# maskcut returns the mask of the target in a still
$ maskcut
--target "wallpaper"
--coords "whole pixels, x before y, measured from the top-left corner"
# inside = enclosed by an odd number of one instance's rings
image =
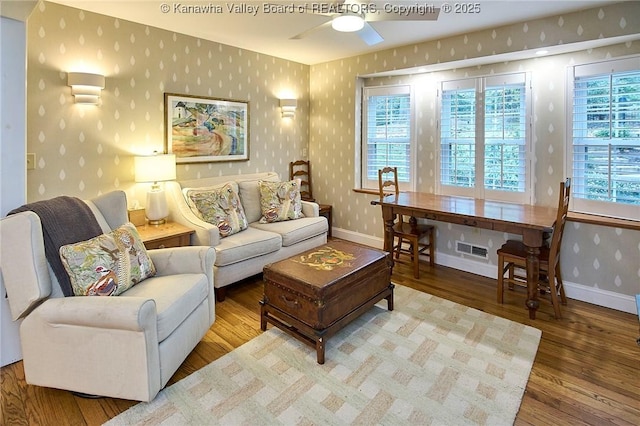
[[[516,24],[435,41],[402,47],[311,66],[310,156],[314,164],[314,193],[318,199],[341,207],[334,213],[335,226],[354,232],[383,238],[383,225],[379,208],[369,205],[373,196],[351,191],[359,185],[356,162],[359,155],[359,141],[354,131],[358,105],[356,92],[359,76],[394,70],[555,45],[634,33],[640,28],[640,2],[631,2],[535,21]],[[574,53],[412,76],[367,79],[365,85],[412,83],[416,89],[418,108],[417,190],[434,192],[437,182],[436,174],[436,92],[438,79],[477,76],[516,71],[531,71],[534,102],[534,197],[537,204],[553,206],[557,205],[559,184],[565,177],[564,145],[566,137],[565,108],[566,70],[571,64],[594,61],[640,53],[640,42],[631,42]],[[592,288],[630,295],[640,293],[640,232],[578,223],[570,223],[565,229],[562,254],[562,262],[565,281]],[[436,223],[437,262],[449,258],[450,267],[467,260],[476,264],[470,268],[482,274],[496,276],[496,251],[506,240],[517,236],[445,223]],[[455,252],[456,241],[462,241],[488,248],[489,257],[485,260]]]
[[[309,66],[234,47],[41,1],[28,19],[27,150],[36,154],[36,169],[27,172],[28,200],[33,201],[63,194],[88,198],[113,189],[126,189],[130,202],[144,202],[145,186],[133,183],[133,156],[164,150],[163,93],[168,92],[250,101],[250,161],[240,162],[178,165],[178,179],[274,170],[286,178],[290,161],[308,156],[313,165],[314,196],[320,201],[334,205],[333,226],[346,237],[359,235],[381,243],[383,232],[380,209],[370,205],[373,196],[356,192],[359,149],[357,122],[359,103],[357,92],[361,75],[540,47],[635,33],[640,27],[640,2],[629,2],[556,17],[521,23]],[[540,205],[556,205],[558,184],[564,179],[565,103],[565,70],[570,64],[640,53],[640,43],[631,42],[569,54],[420,75],[382,79],[389,82],[404,81],[420,86],[417,163],[419,190],[435,190],[436,97],[437,79],[444,75],[480,75],[518,70],[531,71],[533,81],[534,121],[535,200]],[[569,222],[563,244],[562,259],[565,282],[622,295],[640,293],[640,232]],[[496,250],[511,235],[437,222],[436,260],[472,264],[474,268],[495,274]],[[65,78],[68,71],[98,72],[107,76],[100,107],[75,105]],[[489,259],[470,258],[454,251],[457,239],[489,248]],[[294,120],[282,120],[278,105],[280,97],[297,97],[298,106]]]
[[[250,161],[178,165],[178,179],[190,179],[202,176],[275,171],[288,178],[288,162],[302,157],[308,141],[309,66],[240,49],[47,2],[40,2],[28,19],[28,80],[27,85],[28,151],[36,154],[36,169],[28,172],[28,201],[48,198],[63,193],[86,198],[117,188],[129,191],[130,201],[144,204],[146,187],[134,184],[133,156],[164,151],[164,92],[249,101]],[[100,107],[74,104],[66,72],[91,72],[105,75],[106,83]],[[297,118],[283,120],[279,106],[280,97],[298,99]]]

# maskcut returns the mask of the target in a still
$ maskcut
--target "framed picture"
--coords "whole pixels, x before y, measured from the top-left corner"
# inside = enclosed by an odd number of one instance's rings
[[[175,154],[177,163],[189,163],[235,161],[249,161],[249,105],[248,101],[231,100],[165,93],[164,103],[165,107],[165,130],[166,152]]]

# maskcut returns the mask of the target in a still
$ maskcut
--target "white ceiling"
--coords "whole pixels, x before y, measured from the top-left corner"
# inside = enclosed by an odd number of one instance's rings
[[[448,6],[454,7],[459,3],[436,1],[375,1],[376,7],[380,9],[386,4],[427,5],[442,9],[436,21],[392,21],[375,22],[371,24],[385,40],[381,43],[369,47],[356,33],[340,33],[328,27],[313,32],[302,39],[293,40],[292,37],[330,20],[330,17],[298,12],[300,5],[306,4],[324,6],[333,4],[331,0],[322,1],[276,0],[201,1],[187,0],[183,2],[171,0],[160,1],[152,0],[48,0],[89,11],[168,30],[310,65],[403,45],[443,38],[457,34],[581,10],[617,1],[613,0],[511,0],[471,1],[479,4],[479,13],[444,13]],[[194,5],[206,7],[214,6],[223,8],[221,13],[179,13],[181,7]],[[265,4],[293,5],[293,12],[266,13]],[[168,6],[169,12],[163,14],[163,8]],[[361,3],[373,3],[373,1],[360,0]],[[256,10],[256,14],[250,13],[250,7]]]

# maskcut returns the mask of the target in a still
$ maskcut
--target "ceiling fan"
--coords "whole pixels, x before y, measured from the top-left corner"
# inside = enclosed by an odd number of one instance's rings
[[[375,45],[385,40],[369,22],[394,21],[434,21],[438,19],[440,9],[428,4],[419,4],[415,2],[370,2],[362,3],[356,0],[338,0],[332,3],[308,3],[304,8],[305,13],[325,16],[331,19],[323,23],[294,36],[290,39],[301,39],[316,31],[331,27],[336,31],[347,32],[356,32],[363,41],[369,45]]]

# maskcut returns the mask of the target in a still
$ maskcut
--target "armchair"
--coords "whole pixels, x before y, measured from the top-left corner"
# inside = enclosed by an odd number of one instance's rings
[[[137,284],[118,296],[107,297],[87,296],[64,297],[57,280],[45,257],[41,219],[36,213],[25,211],[0,219],[1,254],[0,261],[0,278],[4,282],[13,319],[23,318],[20,331],[25,377],[28,384],[68,390],[81,393],[150,402],[165,385],[183,361],[205,334],[215,319],[215,302],[213,288],[213,266],[216,251],[209,247],[186,247],[152,250],[148,253],[156,269],[156,275]],[[87,202],[104,233],[108,232],[127,222],[127,203],[124,191],[114,191]]]

